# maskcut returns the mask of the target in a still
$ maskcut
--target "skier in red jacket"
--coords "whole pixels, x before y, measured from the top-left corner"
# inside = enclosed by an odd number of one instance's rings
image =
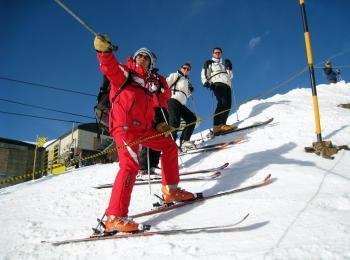
[[[129,57],[125,65],[120,64],[113,54],[111,45],[108,36],[99,35],[95,37],[94,44],[100,64],[100,69],[110,81],[111,87],[109,96],[111,107],[109,118],[110,125],[109,130],[118,147],[129,144],[147,137],[155,136],[161,132],[165,133],[164,135],[118,150],[119,164],[120,169],[115,180],[109,204],[106,212],[107,218],[105,232],[119,231],[124,232],[131,232],[144,229],[142,226],[127,217],[131,194],[139,167],[139,152],[141,144],[155,150],[162,152],[161,160],[162,172],[162,190],[164,202],[181,201],[194,199],[196,195],[179,188],[178,150],[176,143],[169,137],[171,128],[164,122],[155,122],[155,114],[171,95],[166,79],[154,72],[155,55],[146,48],[142,48],[135,52],[133,58]],[[158,93],[155,98],[154,92]]]

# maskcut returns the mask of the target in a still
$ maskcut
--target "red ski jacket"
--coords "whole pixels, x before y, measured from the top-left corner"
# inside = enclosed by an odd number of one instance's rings
[[[111,108],[109,116],[110,132],[113,136],[114,131],[142,132],[152,128],[154,117],[155,117],[154,108],[161,106],[167,108],[167,101],[171,96],[171,92],[165,78],[157,74],[152,74],[148,71],[144,71],[141,66],[136,66],[135,62],[129,57],[125,65],[119,63],[112,53],[96,53],[100,64],[100,69],[105,76],[109,79],[111,86],[109,97],[111,105]],[[126,83],[122,90],[119,88]],[[161,85],[163,90],[159,92]]]

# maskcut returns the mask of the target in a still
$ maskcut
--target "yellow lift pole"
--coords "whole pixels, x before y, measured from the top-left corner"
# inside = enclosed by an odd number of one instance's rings
[[[306,12],[306,10],[304,0],[299,0],[300,2],[302,17],[303,21],[304,33],[306,47],[306,51],[310,76],[312,91],[313,103],[316,128],[317,141],[320,142],[322,141],[321,128],[319,110],[318,101],[315,78],[313,61],[311,48],[310,35],[308,27]]]

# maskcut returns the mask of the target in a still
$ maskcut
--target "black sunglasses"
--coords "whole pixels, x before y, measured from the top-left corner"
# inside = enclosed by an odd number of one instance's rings
[[[142,58],[146,60],[146,59],[150,60],[150,57],[146,54],[138,54],[137,56],[138,58]]]

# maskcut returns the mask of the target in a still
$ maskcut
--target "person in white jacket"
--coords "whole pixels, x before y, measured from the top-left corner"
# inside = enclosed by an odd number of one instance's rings
[[[217,106],[214,114],[221,113],[214,117],[214,124],[213,129],[214,135],[218,135],[230,130],[232,130],[232,126],[226,124],[227,119],[231,108],[232,92],[232,81],[233,75],[232,68],[232,64],[230,60],[226,59],[223,65],[222,60],[222,49],[219,47],[215,47],[213,50],[211,59],[206,61],[201,72],[201,79],[204,86],[213,91],[214,95],[216,96],[217,102]]]
[[[180,125],[181,117],[186,123],[186,125],[194,122],[197,120],[195,114],[186,107],[186,103],[188,98],[192,93],[194,89],[189,80],[188,76],[191,70],[191,64],[186,62],[181,67],[178,71],[169,75],[166,80],[172,93],[171,97],[168,101],[169,123],[170,127],[178,128]],[[182,132],[180,138],[180,149],[182,150],[191,149],[195,148],[194,144],[189,141],[195,127],[195,124],[185,127]],[[178,139],[176,130],[173,134],[174,140]]]

